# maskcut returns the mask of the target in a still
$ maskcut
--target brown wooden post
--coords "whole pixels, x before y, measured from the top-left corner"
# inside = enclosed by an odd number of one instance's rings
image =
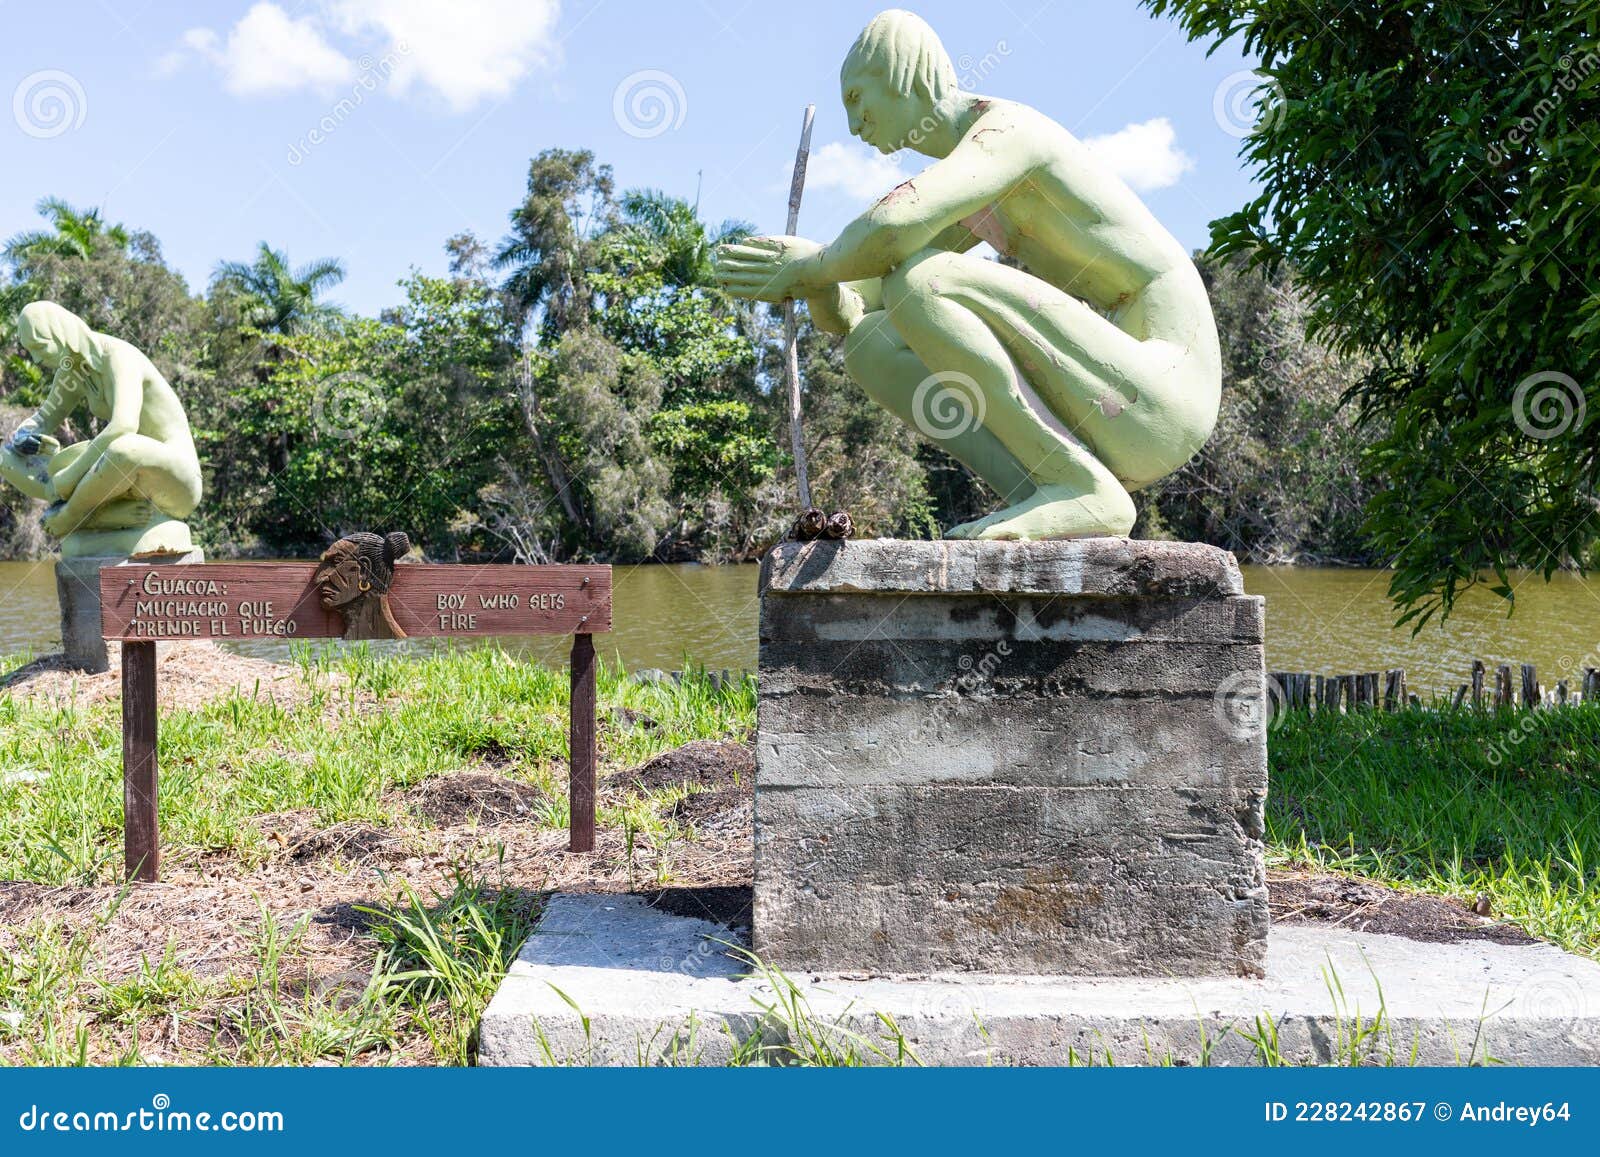
[[[1474,659],[1471,672],[1471,686],[1472,704],[1474,708],[1481,710],[1484,705],[1485,666],[1482,660]]]
[[[578,633],[574,638],[570,661],[569,784],[569,850],[573,852],[590,852],[595,847],[596,753],[596,718],[597,696],[595,652],[592,635]]]
[[[122,645],[122,691],[125,863],[128,881],[156,882],[159,877],[158,774],[156,754],[157,732],[156,645],[154,641],[125,641]]]

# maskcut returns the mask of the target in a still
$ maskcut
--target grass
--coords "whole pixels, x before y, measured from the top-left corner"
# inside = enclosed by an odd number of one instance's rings
[[[539,820],[552,829],[566,824],[567,673],[514,659],[494,649],[459,650],[406,660],[357,647],[344,654],[298,652],[308,695],[292,708],[251,695],[234,695],[197,709],[164,713],[158,737],[164,858],[169,866],[225,856],[248,868],[268,856],[267,837],[253,817],[311,807],[322,827],[356,820],[382,826],[406,822],[395,793],[466,765],[479,765],[539,789],[543,800]],[[70,702],[29,702],[0,693],[0,878],[64,885],[112,884],[120,875],[122,806],[120,716],[116,703],[85,708]],[[620,670],[604,667],[599,675],[605,771],[628,767],[693,739],[743,736],[754,724],[754,685],[750,680],[720,689],[697,671],[679,683],[635,684]],[[601,802],[600,825],[660,833],[657,809],[628,801]],[[619,708],[648,718],[649,726],[608,725]]]
[[[163,710],[159,742],[164,889],[122,888],[120,722],[118,705],[0,695],[0,881],[0,951],[0,1064],[157,1063],[232,1064],[471,1063],[477,1019],[536,918],[551,863],[560,863],[566,817],[567,675],[493,651],[460,649],[410,659],[358,647],[345,652],[299,650],[294,694],[277,703],[264,693],[233,694],[190,710]],[[599,676],[602,777],[695,739],[746,738],[755,717],[753,682],[718,685],[693,669],[678,683],[639,684],[603,665]],[[643,792],[614,786],[601,794],[598,822],[615,840],[625,880],[671,882],[675,850],[687,834],[669,816],[682,788]],[[416,793],[463,775],[518,789],[531,803],[510,821],[430,820]],[[302,859],[287,853],[282,832],[292,830],[392,838],[404,851],[382,863],[338,850]]]
[[[1268,843],[1273,859],[1306,863],[1324,870],[1358,874],[1411,890],[1474,900],[1486,894],[1494,913],[1572,951],[1600,957],[1600,709],[1600,704],[1543,711],[1416,710],[1329,715],[1292,712],[1280,717],[1269,736]]]

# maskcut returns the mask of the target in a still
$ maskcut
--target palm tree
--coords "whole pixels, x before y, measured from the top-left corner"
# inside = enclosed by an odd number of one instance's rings
[[[518,318],[524,320],[539,315],[545,328],[557,333],[588,322],[592,293],[588,280],[597,242],[614,223],[613,179],[610,166],[597,163],[591,151],[553,148],[539,153],[530,163],[525,201],[510,213],[511,231],[493,256],[493,267],[507,272],[501,290]]]
[[[632,238],[641,241],[656,254],[662,272],[669,282],[684,287],[712,287],[715,283],[712,266],[713,253],[718,245],[748,236],[756,230],[752,224],[736,220],[725,221],[712,228],[699,217],[697,206],[658,190],[640,189],[626,192],[622,198],[623,228]]]
[[[36,203],[37,213],[51,222],[51,228],[20,233],[9,240],[4,247],[4,256],[14,264],[22,264],[35,257],[46,255],[59,255],[88,259],[99,241],[108,242],[120,250],[126,250],[132,237],[122,224],[107,225],[98,208],[79,210],[61,198],[47,197]]]
[[[242,308],[241,321],[259,331],[287,336],[326,328],[343,314],[337,306],[318,300],[321,294],[344,279],[346,269],[337,259],[321,259],[293,269],[284,250],[274,250],[263,240],[253,263],[220,262],[213,279],[213,287],[237,295]]]

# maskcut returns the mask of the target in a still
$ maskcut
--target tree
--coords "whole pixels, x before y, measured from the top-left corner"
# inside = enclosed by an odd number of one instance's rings
[[[1448,614],[1458,594],[1492,571],[1498,594],[1512,598],[1509,567],[1525,566],[1549,573],[1593,549],[1600,527],[1596,500],[1600,346],[1600,143],[1600,20],[1593,5],[1546,0],[1364,0],[1334,8],[1292,0],[1143,0],[1153,12],[1174,17],[1189,37],[1217,44],[1233,38],[1261,59],[1260,121],[1240,149],[1262,187],[1257,198],[1211,225],[1215,255],[1244,255],[1269,269],[1291,264],[1314,301],[1308,324],[1338,352],[1368,357],[1372,365],[1351,394],[1363,421],[1388,426],[1367,451],[1367,468],[1387,481],[1367,503],[1372,540],[1395,568],[1389,592],[1417,629],[1436,613]]]
[[[339,308],[320,299],[325,292],[345,279],[344,265],[336,259],[320,259],[293,269],[284,250],[274,250],[263,240],[252,263],[225,261],[218,264],[213,281],[214,288],[237,298],[241,323],[258,331],[281,336],[291,336],[325,329],[342,314]]]
[[[236,438],[245,442],[282,437],[285,450],[283,465],[267,476],[268,491],[250,513],[250,529],[275,548],[305,550],[355,529],[405,529],[434,557],[456,557],[477,493],[492,481],[513,429],[511,399],[505,384],[514,335],[495,293],[479,283],[414,275],[402,283],[406,301],[381,319],[353,318],[340,327],[283,338],[286,353],[265,382],[240,388]]]
[[[596,240],[617,222],[611,166],[597,163],[591,150],[548,149],[531,161],[524,202],[510,213],[511,231],[494,256],[494,267],[508,272],[502,288],[523,322],[541,315],[545,325],[556,334],[587,321],[592,296],[585,274],[597,264]]]
[[[69,256],[87,260],[102,242],[122,251],[129,247],[131,235],[121,224],[107,226],[98,209],[80,210],[58,197],[45,197],[36,206],[37,213],[51,221],[51,229],[22,232],[6,242],[4,256],[13,263],[24,264],[43,255]]]
[[[653,188],[625,192],[621,202],[623,218],[617,234],[622,241],[633,244],[653,255],[655,267],[669,284],[682,287],[712,288],[716,283],[711,266],[716,246],[748,236],[756,230],[752,224],[738,220],[725,221],[711,229],[699,216],[697,206]]]
[[[1375,561],[1370,544],[1362,531],[1363,507],[1374,487],[1359,471],[1361,452],[1375,431],[1360,429],[1341,397],[1366,370],[1366,362],[1343,358],[1305,335],[1309,298],[1286,269],[1269,278],[1237,259],[1201,265],[1215,314],[1223,353],[1223,394],[1217,426],[1204,447],[1179,471],[1135,496],[1140,508],[1139,534],[1163,533],[1222,546],[1248,561],[1261,563],[1330,562],[1361,565]]]

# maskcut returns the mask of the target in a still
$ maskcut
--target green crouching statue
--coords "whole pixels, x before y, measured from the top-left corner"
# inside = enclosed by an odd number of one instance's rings
[[[771,302],[803,297],[817,326],[846,336],[845,363],[851,378],[879,403],[935,440],[998,491],[1007,508],[947,532],[956,538],[1047,539],[1128,534],[1136,516],[1130,493],[1177,470],[1202,446],[1216,422],[1220,393],[1220,350],[1206,290],[1190,257],[1127,186],[1066,130],[1032,107],[961,91],[951,60],[928,24],[909,12],[885,11],[855,41],[840,74],[850,132],[887,154],[908,147],[936,160],[918,175],[891,190],[826,246],[792,236],[754,238],[718,249],[717,279],[731,294]],[[982,240],[1021,265],[1021,269],[967,252]]]
[[[26,495],[50,503],[42,523],[47,531],[60,538],[63,559],[186,553],[194,548],[186,518],[197,508],[202,492],[201,469],[184,410],[171,386],[143,353],[125,341],[91,330],[79,317],[50,301],[27,304],[19,317],[18,338],[36,362],[55,373],[44,404],[0,445],[0,476]],[[98,435],[63,448],[52,434],[82,402],[100,423]]]

